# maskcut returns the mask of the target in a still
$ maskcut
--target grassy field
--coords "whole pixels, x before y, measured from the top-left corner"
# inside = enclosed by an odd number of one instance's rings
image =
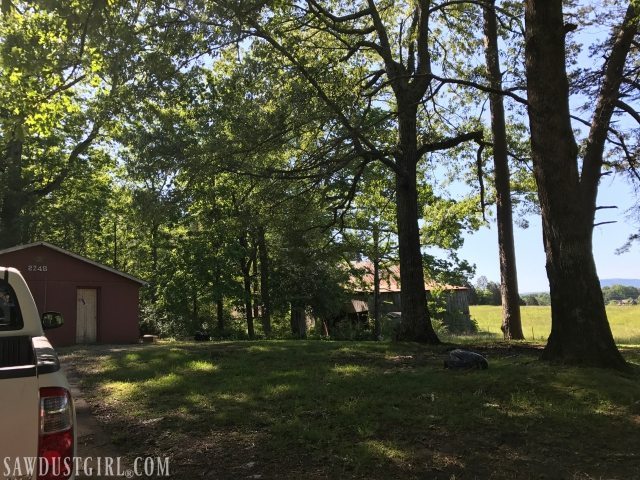
[[[174,343],[119,348],[95,347],[62,351],[64,361],[80,372],[92,409],[104,423],[119,448],[129,456],[170,456],[172,478],[356,479],[639,479],[638,454],[640,443],[640,349],[625,348],[626,357],[636,364],[634,372],[626,375],[602,370],[562,368],[536,361],[539,351],[526,345],[487,344],[479,350],[489,357],[489,370],[460,372],[442,369],[447,347],[365,342],[293,341],[261,341],[257,342]]]
[[[640,306],[607,306],[607,313],[614,337],[619,344],[640,345]],[[523,306],[521,311],[524,334],[527,340],[536,341],[546,341],[550,332],[551,324],[550,306]],[[477,321],[480,331],[492,333],[502,337],[501,329],[500,331],[502,311],[500,306],[470,306],[471,316]]]

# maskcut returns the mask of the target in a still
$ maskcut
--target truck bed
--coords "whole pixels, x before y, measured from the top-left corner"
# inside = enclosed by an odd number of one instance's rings
[[[12,459],[27,457],[33,457],[37,455],[39,429],[39,382],[36,358],[31,337],[27,336],[11,336],[9,337],[0,337],[0,431],[9,435],[0,435],[0,456]],[[0,468],[0,479],[4,478],[3,472]]]

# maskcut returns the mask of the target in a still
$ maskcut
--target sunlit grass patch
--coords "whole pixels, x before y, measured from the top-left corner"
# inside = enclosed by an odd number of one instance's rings
[[[285,396],[289,395],[293,391],[293,387],[291,385],[283,384],[276,384],[270,385],[265,386],[264,391],[264,396],[274,399]]]
[[[249,353],[260,353],[269,352],[273,351],[273,350],[272,346],[268,345],[251,345],[245,350]]]
[[[206,372],[210,373],[218,370],[218,366],[214,365],[212,362],[201,360],[193,360],[195,361],[188,362],[186,366],[186,371],[199,372]]]
[[[105,383],[102,387],[110,400],[117,401],[125,401],[131,399],[136,393],[140,387],[139,386],[129,382],[121,382],[115,381]]]
[[[332,368],[332,372],[339,375],[346,376],[352,376],[363,375],[367,374],[370,370],[365,366],[359,365],[350,364],[346,365],[336,365]]]
[[[250,400],[250,396],[246,394],[242,393],[218,393],[215,397],[216,399],[221,400],[238,403],[246,403]]]
[[[212,398],[208,395],[195,392],[190,392],[185,395],[185,401],[194,406],[199,406],[205,408],[210,408],[212,405]]]
[[[384,458],[385,459],[395,461],[406,461],[409,457],[408,453],[387,441],[375,440],[368,440],[363,443],[367,448],[371,450],[374,454]]]
[[[606,309],[608,318],[614,337],[619,344],[640,345],[640,306],[626,306],[608,305]],[[546,342],[551,329],[551,310],[549,306],[521,306],[521,312],[523,332],[528,341]],[[477,322],[481,334],[502,338],[501,324],[502,314],[502,306],[470,306],[471,315]],[[475,341],[471,338],[471,342]]]
[[[137,352],[132,352],[126,354],[123,359],[125,362],[130,363],[139,362],[140,360],[140,354]]]
[[[175,390],[175,385],[179,384],[182,378],[181,376],[176,373],[168,373],[146,381],[143,385],[144,387],[148,388],[164,390],[168,391]]]

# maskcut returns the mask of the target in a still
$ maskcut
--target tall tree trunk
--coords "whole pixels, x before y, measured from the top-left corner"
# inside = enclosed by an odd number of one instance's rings
[[[222,296],[221,296],[216,300],[217,318],[217,328],[220,332],[224,331],[225,326],[224,319],[224,300]]]
[[[291,325],[291,331],[296,337],[301,339],[306,338],[307,332],[306,318],[305,305],[301,303],[297,302],[291,302],[291,317],[290,321]]]
[[[374,303],[373,307],[374,321],[374,340],[380,340],[381,336],[380,304],[380,252],[379,248],[380,234],[379,224],[374,224],[372,233],[373,237],[373,247],[374,253],[373,257],[374,277]]]
[[[17,127],[12,139],[8,143],[6,150],[6,161],[3,190],[2,203],[0,211],[0,248],[6,248],[16,246],[21,242],[22,234],[22,224],[21,213],[26,201],[25,195],[22,190],[22,164],[23,142],[18,136],[18,131],[22,127]]]
[[[253,312],[253,316],[254,320],[260,318],[260,303],[258,300],[260,293],[258,278],[257,248],[252,249],[252,255],[251,259],[252,269],[251,280],[252,286]]]
[[[248,335],[251,340],[255,336],[252,304],[251,275],[251,267],[253,255],[249,252],[249,248],[246,231],[240,238],[240,243],[245,251],[245,255],[241,261],[241,267],[243,278],[245,311],[247,323]]]
[[[397,160],[399,171],[396,175],[396,204],[401,285],[401,323],[396,337],[400,340],[407,340],[433,344],[441,343],[432,327],[426,301],[426,297],[418,221],[417,170],[418,158],[416,120],[417,115],[416,106],[406,107],[399,113],[400,151]]]
[[[251,278],[250,271],[250,259],[247,259],[246,267],[243,270],[244,292],[244,296],[246,315],[248,334],[249,338],[253,339],[255,335],[254,329],[254,325],[252,303]]]
[[[626,364],[615,344],[608,321],[592,250],[593,217],[591,207],[598,189],[592,189],[591,196],[583,196],[577,161],[578,150],[570,123],[569,88],[566,72],[565,45],[565,30],[561,0],[527,0],[525,13],[526,29],[525,50],[532,156],[542,215],[547,274],[550,284],[552,319],[552,330],[542,359],[574,364],[625,369]],[[604,128],[608,128],[609,120],[605,119]],[[590,177],[582,181],[593,181]]]
[[[501,281],[501,295],[503,315],[502,328],[505,339],[524,339],[521,320],[517,275],[510,186],[510,178],[507,148],[507,140],[503,99],[502,95],[497,93],[490,93],[491,122],[493,147],[499,254]],[[484,19],[485,53],[488,74],[490,85],[494,90],[502,90],[502,85],[499,58],[497,22],[495,7],[495,0],[487,0],[487,6],[483,7]]]
[[[200,330],[201,326],[199,322],[198,315],[198,295],[197,286],[194,286],[192,301],[192,323],[194,327],[195,330]]]
[[[262,307],[262,322],[263,330],[266,336],[271,335],[271,311],[270,288],[270,266],[265,231],[264,227],[260,226],[258,229],[258,243],[260,266],[260,284]]]
[[[251,278],[249,273],[243,273],[244,281],[244,291],[246,316],[248,331],[248,335],[250,339],[253,339],[255,335],[254,329],[253,314],[252,306],[251,283]],[[246,269],[249,270],[249,268]]]
[[[217,324],[217,329],[219,332],[223,332],[225,327],[224,318],[224,298],[221,292],[218,292],[216,296],[216,302]],[[222,284],[222,275],[221,270],[219,264],[216,267],[216,277],[218,284]]]
[[[117,225],[118,219],[117,212],[114,213],[113,236],[113,248],[112,257],[113,268],[116,269],[118,268],[118,250],[117,229]]]
[[[158,263],[159,257],[158,250],[159,224],[154,220],[151,231],[151,246],[152,260],[151,297],[151,301],[154,306],[157,302],[158,293],[157,288],[158,290]]]

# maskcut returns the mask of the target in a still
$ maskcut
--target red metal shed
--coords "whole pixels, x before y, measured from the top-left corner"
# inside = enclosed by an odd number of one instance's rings
[[[24,276],[30,288],[40,312],[51,311],[62,312],[66,324],[59,328],[45,332],[54,346],[65,346],[80,343],[135,343],[139,337],[138,312],[139,290],[146,282],[137,278],[93,261],[45,242],[38,242],[0,250],[0,265],[17,268]]]

